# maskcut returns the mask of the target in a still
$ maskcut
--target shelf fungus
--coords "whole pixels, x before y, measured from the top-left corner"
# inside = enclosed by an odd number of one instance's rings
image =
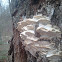
[[[28,19],[24,20],[23,21],[18,23],[18,27],[16,28],[20,31],[20,35],[21,39],[25,40],[21,42],[23,43],[22,44],[25,46],[25,50],[28,51],[29,51],[29,53],[33,55],[33,56],[37,58],[36,55],[37,52],[40,52],[38,54],[40,58],[45,56],[45,57],[49,58],[47,59],[51,61],[49,62],[57,62],[57,60],[60,60],[58,57],[62,56],[61,54],[60,47],[60,43],[61,33],[60,29],[56,26],[52,26],[50,23],[50,19],[48,17],[44,16],[43,17],[41,13],[40,15],[33,16],[33,18],[32,19]],[[40,33],[40,35],[38,38],[37,36],[39,35]],[[37,35],[36,34],[37,32]],[[54,57],[56,58],[53,58]]]

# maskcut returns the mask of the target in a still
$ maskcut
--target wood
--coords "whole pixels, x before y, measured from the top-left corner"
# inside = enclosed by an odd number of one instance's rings
[[[39,27],[41,28],[38,27],[43,25],[42,24],[45,26],[48,24],[48,26],[51,22],[50,19],[52,19],[50,18],[54,19],[55,21],[52,20],[52,23],[55,23],[56,21],[56,20],[54,16],[54,15],[58,15],[57,13],[60,13],[58,12],[56,13],[55,11],[56,14],[53,14],[51,16],[51,17],[52,18],[45,17],[48,16],[48,12],[49,13],[46,9],[47,5],[48,7],[48,1],[50,5],[51,5],[53,9],[54,10],[58,10],[56,9],[56,5],[58,8],[60,3],[59,2],[61,0],[57,0],[58,1],[58,4],[55,3],[57,2],[53,2],[56,0],[49,0],[45,1],[47,0],[37,0],[35,1],[37,2],[33,2],[36,0],[27,0],[26,1],[24,0],[23,3],[18,3],[24,6],[18,6],[20,7],[15,9],[18,9],[18,12],[10,12],[12,13],[16,13],[14,14],[15,15],[11,17],[13,17],[13,21],[15,21],[14,25],[13,26],[13,35],[14,33],[13,37],[14,35],[13,41],[11,41],[13,44],[14,45],[13,54],[12,54],[14,58],[13,60],[15,60],[12,62],[57,62],[61,61],[62,57],[61,59],[62,55],[62,51],[60,49],[61,45],[60,44],[60,39],[61,35],[60,35],[61,33],[59,29],[59,33],[55,31],[56,32],[52,32],[51,28],[49,32],[47,28],[46,31],[44,27]],[[25,19],[25,21],[21,20],[21,22],[20,19],[21,18],[24,16],[26,16],[28,18],[32,17],[30,18],[32,19]],[[37,15],[35,14],[40,14],[38,13],[42,13],[41,15]],[[23,0],[17,0],[21,2]],[[29,28],[28,26],[31,24],[31,25]],[[45,30],[43,32],[42,28]],[[49,15],[50,17],[51,12]],[[14,8],[13,10],[16,8],[12,7]],[[35,15],[34,17],[32,16]],[[53,11],[53,13],[55,12]],[[19,23],[18,21],[20,21]],[[17,25],[17,21],[18,23]],[[53,15],[53,18],[52,16]]]

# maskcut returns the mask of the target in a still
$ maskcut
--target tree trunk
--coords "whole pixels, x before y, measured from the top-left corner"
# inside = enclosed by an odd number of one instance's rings
[[[10,54],[8,55],[12,55],[12,62],[51,62],[45,55],[40,57],[39,56],[38,52],[39,54],[38,50],[36,53],[36,57],[31,54],[30,52],[25,50],[25,44],[24,46],[22,41],[23,41],[25,40],[21,39],[20,35],[20,31],[17,30],[17,23],[20,21],[24,21],[22,20],[26,17],[27,18],[31,18],[34,16],[32,15],[43,13],[41,14],[47,16],[51,19],[51,23],[53,26],[53,24],[58,26],[62,23],[60,23],[62,18],[61,19],[61,15],[60,12],[61,14],[60,10],[61,8],[62,10],[61,4],[62,6],[61,0],[46,0],[48,1],[44,0],[27,0],[21,1],[23,0],[19,0],[16,2],[15,0],[11,0],[10,7],[11,15],[13,19],[13,39],[9,42],[12,42],[10,44],[10,48],[8,53]],[[39,36],[40,38],[40,35],[38,32]],[[53,58],[52,62],[54,60]],[[59,60],[56,61],[59,62]],[[61,62],[61,57],[60,60]],[[60,9],[58,9],[59,7]],[[36,35],[37,37],[37,34]]]

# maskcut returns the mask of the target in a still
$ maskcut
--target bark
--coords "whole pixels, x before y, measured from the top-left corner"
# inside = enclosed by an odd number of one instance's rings
[[[12,53],[12,62],[27,62],[27,57],[26,52],[23,45],[22,44],[21,39],[19,35],[19,31],[13,26],[13,33],[14,31],[13,37],[11,41],[9,52],[8,52],[10,56]]]
[[[53,24],[58,26],[61,27],[60,23],[61,24],[62,23],[61,19],[62,21],[61,15],[62,17],[62,12],[61,11],[62,7],[61,4],[62,6],[61,0],[46,0],[48,1],[44,0],[27,0],[21,1],[23,0],[14,1],[16,0],[11,0],[10,7],[11,15],[13,19],[13,25],[14,23],[13,28],[13,37],[11,41],[10,40],[11,43],[10,44],[9,55],[12,55],[12,62],[50,62],[50,60],[48,60],[48,59],[45,55],[40,57],[39,58],[39,54],[38,50],[36,53],[36,57],[31,54],[30,52],[25,50],[25,46],[22,44],[22,40],[23,41],[25,40],[21,39],[20,35],[20,31],[17,30],[17,22],[22,21],[25,17],[28,18],[30,17],[31,19],[33,16],[33,15],[42,13],[42,15],[44,15],[48,16],[51,20],[51,24],[53,25]],[[41,34],[35,32],[36,34],[37,37],[39,37],[41,36],[39,35]],[[58,47],[56,46],[59,44],[57,40],[57,44],[56,42],[57,45],[55,45],[57,49]],[[62,46],[62,39],[60,43],[61,44],[60,47]],[[57,59],[57,62],[58,62],[62,60],[61,59],[58,61]],[[36,29],[34,30],[36,31]],[[39,34],[38,36],[37,35],[38,34]],[[62,51],[62,48],[61,49]]]

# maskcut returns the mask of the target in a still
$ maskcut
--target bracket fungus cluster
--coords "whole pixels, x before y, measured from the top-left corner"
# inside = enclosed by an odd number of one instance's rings
[[[56,60],[56,62],[61,59],[57,58],[62,56],[62,53],[60,49],[60,43],[61,33],[60,29],[56,26],[52,26],[50,22],[50,19],[48,17],[44,16],[41,14],[40,15],[36,15],[32,17],[34,18],[23,19],[25,20],[18,22],[18,27],[17,28],[20,33],[20,36],[22,40],[23,38],[22,43],[24,47],[25,45],[25,49],[27,52],[28,50],[30,54],[37,58],[37,62],[41,61],[40,60],[39,58],[43,57],[44,59],[44,57],[49,58],[47,59],[51,62],[55,62]]]

